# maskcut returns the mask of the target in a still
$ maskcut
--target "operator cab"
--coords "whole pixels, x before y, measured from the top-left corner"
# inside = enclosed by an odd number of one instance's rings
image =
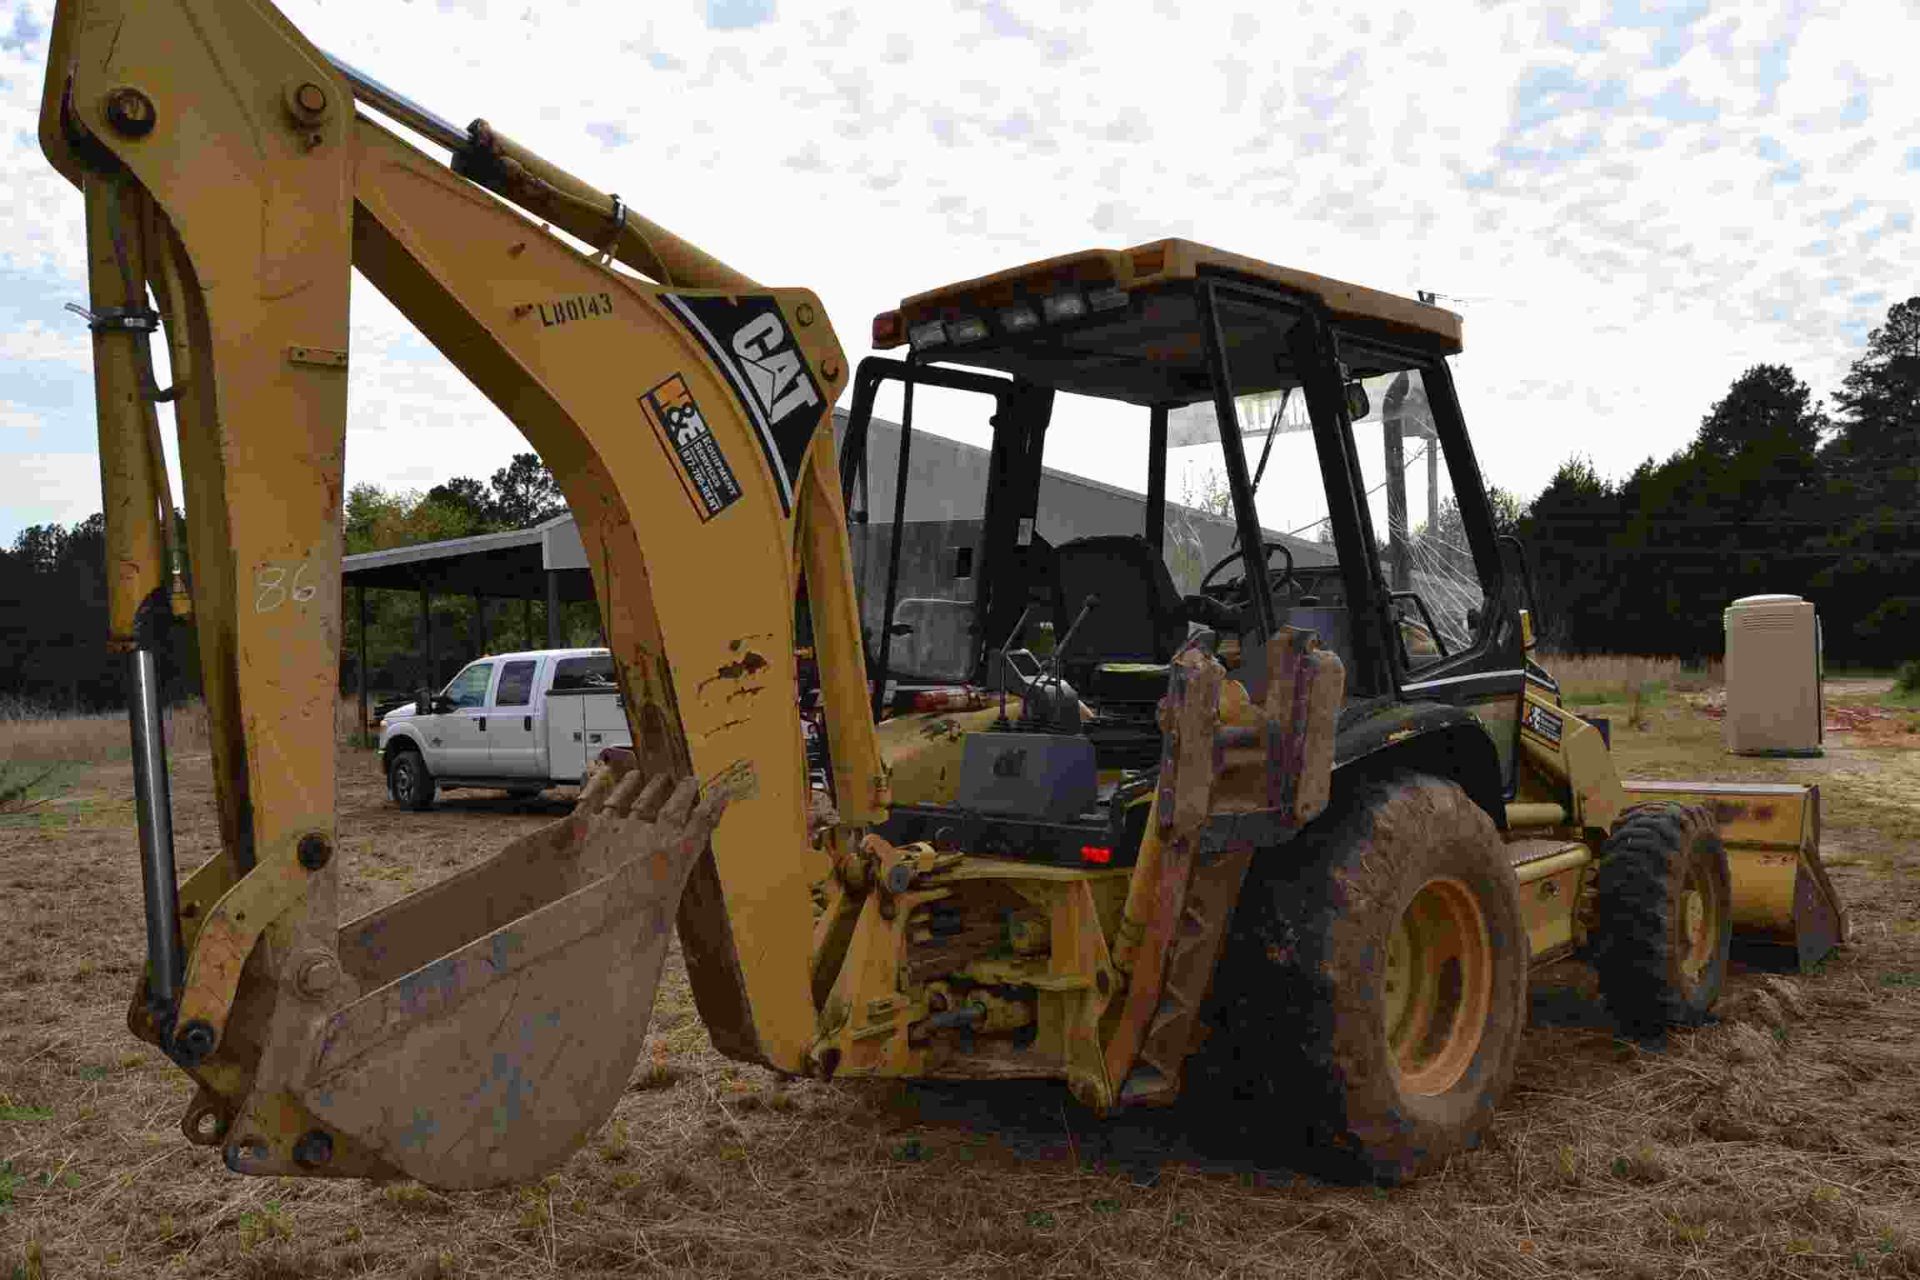
[[[1162,747],[1156,711],[1174,655],[1189,642],[1207,643],[1256,701],[1263,696],[1265,640],[1283,625],[1311,630],[1345,662],[1349,708],[1385,699],[1434,699],[1472,706],[1491,732],[1510,780],[1523,673],[1516,576],[1503,556],[1445,362],[1461,349],[1459,317],[1438,308],[1179,240],[1068,255],[910,297],[873,321],[876,348],[909,348],[905,360],[875,356],[861,362],[842,443],[842,482],[861,566],[876,719],[965,711],[959,778],[922,786],[896,763],[894,838],[977,837],[983,821],[1065,823],[1062,859],[1098,824],[1123,863],[1136,845]],[[1117,458],[1138,458],[1138,473],[1105,501],[1090,500],[1072,473],[1113,475]],[[985,465],[965,463],[945,438],[987,421]],[[883,386],[900,392],[898,427],[873,416]],[[1170,462],[1179,464],[1183,501],[1168,501]],[[1034,848],[1032,829],[1005,846]],[[916,408],[938,428],[916,431]]]

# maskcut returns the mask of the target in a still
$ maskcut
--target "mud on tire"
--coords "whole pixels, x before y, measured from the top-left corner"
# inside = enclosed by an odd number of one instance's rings
[[[1358,784],[1294,844],[1257,855],[1232,921],[1209,1011],[1210,1035],[1190,1063],[1186,1089],[1199,1135],[1209,1144],[1255,1160],[1269,1155],[1328,1176],[1391,1183],[1415,1177],[1476,1144],[1512,1077],[1526,1018],[1528,941],[1514,879],[1492,820],[1455,783],[1405,773]]]
[[[1724,984],[1731,940],[1731,888],[1727,858],[1712,815],[1705,807],[1657,801],[1630,809],[1618,822],[1603,848],[1597,874],[1597,915],[1592,957],[1604,1002],[1623,1029],[1635,1034],[1655,1034],[1667,1025],[1697,1025],[1706,1019]]]

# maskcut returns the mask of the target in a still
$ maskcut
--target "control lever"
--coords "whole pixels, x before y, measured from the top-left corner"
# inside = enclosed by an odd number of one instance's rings
[[[1033,606],[1029,603],[1024,609],[1017,622],[999,650],[999,677],[1000,691],[999,714],[995,727],[1003,727],[1008,723],[1006,713],[1006,701],[1009,660],[1008,655],[1015,642],[1021,636]]]
[[[1053,658],[1053,673],[1055,685],[1059,683],[1062,660],[1083,623],[1094,608],[1099,604],[1100,598],[1097,593],[1089,593],[1083,600],[1082,606],[1059,643],[1055,647]]]
[[[1064,685],[1063,674],[1063,661],[1082,625],[1093,610],[1098,606],[1100,599],[1097,593],[1089,593],[1084,599],[1080,608],[1064,635],[1056,645],[1052,657],[1051,681],[1054,699],[1059,700]]]

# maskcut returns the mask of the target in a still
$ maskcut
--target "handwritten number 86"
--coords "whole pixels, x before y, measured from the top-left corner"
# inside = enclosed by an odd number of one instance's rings
[[[304,561],[292,567],[290,582],[288,566],[268,564],[257,569],[254,577],[256,613],[272,612],[282,606],[289,597],[296,603],[307,603],[317,594],[317,586],[303,581],[312,566]]]

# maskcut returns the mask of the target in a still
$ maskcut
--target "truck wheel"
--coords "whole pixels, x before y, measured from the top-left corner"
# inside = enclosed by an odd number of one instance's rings
[[[390,757],[387,770],[390,795],[400,807],[415,811],[424,811],[430,808],[434,797],[435,783],[418,750],[403,747]]]
[[[1592,958],[1603,998],[1621,1028],[1635,1034],[1656,1034],[1667,1025],[1697,1025],[1706,1019],[1724,984],[1731,940],[1731,895],[1728,859],[1709,810],[1670,801],[1638,805],[1621,818],[1603,847],[1597,873],[1597,925]]]
[[[1435,1168],[1456,1152],[1475,1146],[1512,1077],[1526,1018],[1528,943],[1518,891],[1495,827],[1459,786],[1427,775],[1399,774],[1358,785],[1292,845],[1256,856],[1236,910],[1218,974],[1212,1034],[1196,1057],[1187,1090],[1209,1114],[1207,1127],[1247,1155],[1287,1146],[1290,1159],[1334,1177],[1396,1183]]]

